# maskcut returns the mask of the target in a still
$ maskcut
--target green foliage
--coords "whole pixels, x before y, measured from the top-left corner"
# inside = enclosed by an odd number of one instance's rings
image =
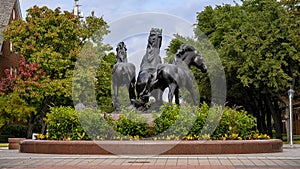
[[[103,114],[96,110],[89,108],[85,108],[87,109],[77,110],[77,112],[81,125],[86,132],[90,139],[91,138],[92,140],[96,140],[113,139],[116,135],[115,130],[111,127],[110,122],[104,118],[104,114]]]
[[[10,135],[11,137],[26,138],[27,131],[27,127],[26,125],[18,124],[10,124],[12,125],[7,125],[0,129],[0,134],[3,135]]]
[[[190,136],[196,136],[201,134],[200,131],[204,128],[205,124],[205,122],[207,118],[209,111],[209,106],[205,103],[203,103],[197,112],[197,118],[194,124],[189,133]]]
[[[96,75],[96,82],[95,86],[97,103],[98,103],[99,109],[105,112],[109,113],[113,111],[114,109],[112,105],[112,70],[113,66],[116,62],[116,58],[114,53],[111,53],[107,55],[103,57],[103,58],[100,62],[100,64],[97,70]]]
[[[125,136],[137,137],[139,138],[146,137],[148,136],[150,131],[149,130],[147,122],[147,118],[146,118],[142,115],[138,114],[133,110],[129,110],[127,111],[123,109],[118,120],[114,120],[112,121],[112,125],[113,125],[115,130],[121,134]]]
[[[164,58],[164,63],[171,63],[169,64],[175,63],[175,59],[174,56],[177,52],[177,51],[184,42],[179,39],[179,38],[174,38],[176,39],[172,39],[168,47],[166,52],[167,56],[168,57]],[[176,37],[180,36],[178,35],[176,35]]]
[[[299,8],[298,1],[290,1],[282,0],[281,2],[274,0],[243,0],[242,4],[228,5],[222,5],[214,7],[209,6],[197,14],[197,26],[195,30],[195,35],[197,38],[196,47],[201,53],[204,51],[201,44],[206,35],[219,54],[226,74],[226,81],[228,90],[227,95],[227,100],[230,105],[241,105],[249,112],[256,116],[259,130],[271,134],[272,124],[273,121],[277,132],[276,137],[281,139],[281,110],[277,107],[287,107],[288,101],[283,97],[286,97],[286,92],[291,85],[296,91],[300,88],[299,81],[300,64],[299,59],[300,43],[299,39],[300,35]],[[209,81],[205,80],[202,75],[194,74],[195,78],[199,81],[199,89],[204,88],[209,85]],[[265,119],[269,119],[267,123],[269,130],[262,126],[267,126]],[[215,70],[208,64],[209,71]],[[265,117],[272,115],[273,120]],[[209,59],[204,61],[214,62]],[[215,80],[210,77],[210,82]],[[211,71],[211,76],[215,73]],[[204,95],[209,96],[209,92]]]
[[[54,10],[52,10],[46,7],[39,7],[35,6],[27,10],[27,15],[25,20],[18,20],[13,22],[4,30],[5,39],[9,39],[12,42],[14,50],[23,56],[28,64],[38,64],[38,70],[43,70],[44,74],[43,80],[40,84],[39,90],[31,90],[32,86],[26,86],[27,80],[22,87],[18,88],[18,92],[24,93],[27,104],[35,108],[35,114],[31,113],[29,122],[36,123],[40,122],[47,112],[49,112],[49,107],[55,105],[61,105],[68,106],[73,105],[72,96],[72,80],[76,60],[83,47],[92,40],[95,45],[96,43],[98,57],[103,57],[108,47],[102,44],[102,36],[108,33],[108,26],[102,18],[98,18],[94,16],[87,17],[85,20],[81,20],[71,13],[66,11],[62,12],[59,7]],[[37,74],[31,74],[30,78],[33,78]],[[79,86],[83,91],[85,87]],[[86,73],[89,69],[85,69]]]
[[[226,107],[224,111],[223,116],[217,128],[214,133],[214,137],[216,137],[216,139],[242,139],[244,140],[253,138],[253,136],[255,133],[256,119],[245,111],[243,110],[239,111],[235,109],[231,109],[227,107]]]
[[[174,124],[178,117],[180,112],[179,113],[180,109],[179,110],[178,106],[166,105],[165,106],[161,108],[162,112],[159,117],[154,120],[153,128],[154,132],[155,135],[159,134],[167,130]]]
[[[296,44],[294,40],[295,31],[299,31],[299,24],[294,17],[293,20],[287,14],[281,3],[275,0],[250,1],[243,1],[242,6],[237,5],[233,6],[230,5],[218,6],[214,9],[210,6],[198,14],[198,22],[195,34],[199,39],[202,35],[201,31],[208,36],[213,45],[218,49],[227,73],[227,79],[240,82],[245,88],[261,89],[271,91],[274,93],[285,91],[292,83],[292,78],[299,75],[299,44],[299,40]],[[294,70],[291,73],[290,69]]]
[[[0,97],[0,128],[5,125],[10,124],[14,122],[27,122],[27,118],[31,112],[35,112],[36,111],[35,107],[34,107],[30,105],[22,98],[21,98],[19,93],[15,92],[5,95],[1,96]]]
[[[88,39],[93,39],[93,42],[97,43],[98,48],[105,45],[101,45],[102,36],[108,33],[108,27],[103,18],[91,17],[87,17],[85,21],[82,21],[71,13],[66,11],[62,12],[59,8],[52,10],[46,7],[39,7],[35,6],[27,10],[27,15],[25,21],[20,19],[14,22],[4,31],[5,35],[5,39],[10,39],[15,50],[23,56],[28,63],[38,63],[40,68],[45,71],[51,81],[48,81],[48,86],[44,90],[47,102],[52,102],[52,104],[58,105],[62,102],[65,104],[72,104],[71,98],[72,94],[72,87],[71,85],[73,73],[77,57],[82,48],[86,43]],[[49,97],[56,97],[54,98],[49,99]],[[51,103],[45,103],[50,105]]]
[[[117,119],[113,118],[112,115],[103,114],[96,110],[89,108],[75,111],[73,108],[67,107],[51,107],[51,113],[47,113],[47,119],[45,119],[48,125],[48,138],[51,139],[64,140],[87,139],[100,140],[115,139],[119,140],[126,139],[146,139],[151,138],[154,140],[160,139],[169,140],[177,140],[181,139],[194,140],[203,139],[226,140],[240,139],[238,140],[255,139],[263,139],[270,138],[266,135],[262,134],[260,135],[256,130],[256,119],[243,110],[238,111],[238,110],[226,107],[224,110],[220,107],[216,106],[211,108],[205,103],[203,103],[200,108],[196,107],[191,107],[187,105],[179,107],[170,104],[166,104],[161,107],[160,114],[156,112],[152,112],[153,118],[154,120],[150,123],[149,119],[143,115],[133,110],[122,110]]]
[[[59,140],[75,140],[88,139],[88,136],[86,136],[84,131],[81,126],[77,116],[76,112],[73,108],[69,107],[52,107],[50,113],[47,113],[45,121],[46,121],[48,127],[49,137],[50,139]]]

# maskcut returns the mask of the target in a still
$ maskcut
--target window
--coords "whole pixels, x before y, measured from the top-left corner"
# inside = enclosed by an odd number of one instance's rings
[[[13,52],[12,43],[10,41],[10,52]]]
[[[11,19],[15,20],[16,18],[16,12],[14,8],[13,11],[12,15],[14,16],[12,16],[13,18]]]
[[[17,68],[14,69],[15,72],[14,76],[16,79],[17,75]]]
[[[10,76],[14,75],[13,74],[13,68],[14,67],[10,66]]]

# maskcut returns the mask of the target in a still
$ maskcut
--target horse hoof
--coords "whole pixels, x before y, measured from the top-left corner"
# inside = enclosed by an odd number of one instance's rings
[[[138,108],[144,105],[145,103],[139,100],[131,99],[132,104],[133,102],[134,107]]]

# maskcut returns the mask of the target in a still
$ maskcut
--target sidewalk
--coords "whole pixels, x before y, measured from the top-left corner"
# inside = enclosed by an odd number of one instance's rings
[[[27,168],[56,169],[54,168],[63,169],[195,169],[202,168],[227,169],[242,168],[246,169],[255,168],[294,168],[300,168],[300,145],[296,144],[293,148],[289,148],[289,145],[284,145],[283,153],[259,154],[244,154],[210,155],[170,156],[118,156],[110,155],[112,156],[94,155],[67,155],[45,154],[30,154],[20,153],[16,150],[0,149],[0,168]]]

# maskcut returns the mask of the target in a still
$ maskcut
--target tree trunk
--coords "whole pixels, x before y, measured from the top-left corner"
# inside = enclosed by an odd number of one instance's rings
[[[250,105],[248,109],[251,109],[252,111],[252,113],[257,120],[257,129],[261,134],[262,132],[262,126],[261,115],[260,111],[261,112],[258,107],[259,107],[258,101],[259,101],[257,97],[256,98],[256,93],[251,92],[253,91],[248,90],[247,93],[247,94],[249,97],[251,101],[249,103],[245,103],[245,105],[249,104]]]
[[[258,103],[258,108],[260,112],[260,122],[261,128],[260,132],[265,134],[266,132],[267,134],[266,116],[266,112],[265,114],[266,110],[265,107],[263,103],[263,99],[261,94],[259,94],[259,100],[257,101]]]
[[[290,139],[290,135],[289,124],[290,126],[289,119],[289,107],[286,107],[285,112],[285,124],[286,128],[287,142],[291,141],[290,140],[289,137]]]
[[[272,138],[273,133],[272,132],[272,123],[271,112],[269,111],[267,111],[267,135],[268,135]]]
[[[48,99],[49,101],[48,97],[45,97],[42,102],[41,105],[39,114],[41,114],[40,124],[42,125],[41,130],[40,132],[45,135],[46,133],[46,122],[44,120],[45,116],[46,118],[46,114],[49,110],[49,108],[48,104],[49,106]]]
[[[273,115],[272,116],[274,123],[273,125],[269,126],[269,129],[271,126],[271,129],[274,127],[276,135],[276,138],[281,139],[282,139],[281,119],[281,116],[279,112],[274,109],[277,109],[278,111],[279,107],[278,109],[278,104],[276,100],[273,102],[271,101],[272,99],[270,95],[268,95],[268,98],[267,96],[265,102],[267,110],[269,115]],[[269,135],[273,133],[269,131],[268,130],[268,135],[272,136],[273,135]],[[276,107],[277,104],[277,108]],[[270,116],[269,118],[271,118]]]
[[[276,100],[275,99],[273,106],[274,104],[274,108],[273,110],[275,111],[272,111],[272,115],[274,120],[274,126],[277,140],[278,139],[282,139],[282,124],[281,113],[279,109],[278,101]]]
[[[26,138],[29,139],[33,138],[32,137],[33,132],[34,122],[35,117],[34,112],[31,112],[30,116],[28,120],[28,123],[27,136]]]

